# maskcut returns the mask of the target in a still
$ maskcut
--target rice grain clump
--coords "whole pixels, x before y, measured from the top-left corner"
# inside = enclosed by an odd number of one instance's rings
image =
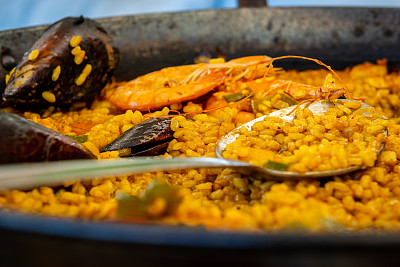
[[[350,174],[325,179],[321,181],[274,181],[260,180],[241,174],[230,168],[205,168],[157,172],[72,182],[56,188],[42,187],[24,191],[13,190],[0,193],[0,209],[82,219],[105,220],[116,220],[118,205],[117,195],[122,193],[131,196],[139,196],[154,179],[164,181],[179,191],[182,201],[173,213],[166,216],[152,219],[168,224],[203,225],[213,228],[274,231],[284,229],[306,229],[310,231],[359,230],[400,230],[400,130],[399,117],[400,103],[399,98],[400,82],[399,73],[388,73],[385,61],[377,64],[366,63],[340,72],[354,96],[366,98],[366,103],[371,105],[379,112],[388,117],[389,121],[375,120],[361,117],[357,114],[346,113],[357,107],[344,105],[323,116],[312,116],[306,109],[297,111],[297,119],[294,125],[282,125],[280,121],[272,119],[259,124],[259,128],[243,133],[242,142],[247,144],[230,151],[230,155],[245,158],[251,156],[248,149],[259,150],[267,148],[274,152],[286,149],[280,156],[299,162],[291,165],[299,170],[310,169],[317,159],[303,161],[314,147],[317,154],[332,153],[329,157],[336,160],[321,160],[320,168],[327,168],[364,162],[367,168]],[[124,131],[150,117],[150,115],[137,111],[120,112],[105,101],[96,101],[91,107],[75,111],[45,115],[28,112],[21,115],[44,126],[68,135],[87,135],[88,141],[84,144],[101,158],[119,157],[118,152],[98,153],[102,146],[120,136]],[[251,108],[243,109],[241,104],[207,113],[173,117],[171,124],[174,136],[163,157],[215,156],[215,146],[219,139],[237,126],[237,117],[240,112],[251,112]],[[276,73],[276,78],[316,85],[322,84],[327,74],[324,70],[284,71]],[[234,88],[245,89],[248,84],[242,81],[236,83],[232,83],[216,89],[216,94],[235,93]],[[203,111],[206,105],[199,101],[181,104],[183,112]],[[375,160],[374,143],[385,140],[385,147]],[[169,114],[169,108],[151,114],[151,116],[160,116]],[[382,126],[387,128],[388,136],[382,137]],[[353,145],[344,145],[350,137],[354,138]],[[269,102],[278,104],[278,96]],[[263,133],[257,137],[256,131]],[[308,149],[301,148],[308,144]],[[174,109],[181,108],[175,104]]]
[[[245,127],[240,128],[238,138],[227,146],[222,156],[226,158],[246,161],[256,165],[269,167],[275,164],[282,170],[304,173],[311,171],[323,171],[339,169],[360,165],[372,168],[377,158],[377,154],[386,139],[386,128],[389,122],[373,110],[369,111],[360,108],[361,102],[345,101],[336,100],[335,107],[329,108],[325,115],[315,115],[308,109],[297,108],[294,121],[290,123],[280,118],[267,116],[263,121],[257,122],[252,126],[250,130]]]
[[[216,117],[205,114],[198,114],[193,116],[193,121],[181,116],[172,118],[171,125],[171,129],[175,132],[174,137],[175,139],[170,142],[167,150],[171,156],[199,157],[200,156],[215,157],[216,144],[220,138],[234,129],[234,119],[238,112],[236,108],[226,108],[217,112]]]

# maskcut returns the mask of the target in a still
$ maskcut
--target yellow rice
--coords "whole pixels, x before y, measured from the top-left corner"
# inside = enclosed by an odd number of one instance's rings
[[[178,189],[184,199],[173,214],[158,220],[169,224],[203,225],[210,227],[246,230],[265,230],[269,231],[297,227],[303,227],[312,231],[327,231],[332,222],[347,229],[377,229],[400,230],[400,125],[398,124],[400,77],[398,73],[388,74],[386,65],[366,63],[341,72],[354,96],[365,97],[367,103],[373,106],[380,112],[390,118],[387,127],[389,133],[384,151],[379,155],[375,164],[359,172],[322,181],[286,181],[278,182],[257,180],[238,173],[228,168],[207,168],[171,171],[95,179],[89,182],[71,182],[56,190],[49,187],[43,187],[25,191],[7,191],[0,194],[0,204],[3,209],[16,209],[23,212],[32,212],[48,215],[86,219],[115,219],[117,204],[115,197],[120,191],[132,195],[139,195],[153,179],[165,180]],[[143,113],[128,111],[119,115],[107,102],[97,101],[91,108],[65,113],[55,113],[45,117],[29,112],[23,114],[28,119],[65,134],[73,134],[73,123],[97,124],[88,133],[88,141],[84,144],[100,158],[109,158],[118,157],[117,152],[98,153],[99,149],[131,127],[148,118]],[[169,144],[165,157],[184,157],[215,156],[215,145],[221,137],[236,127],[235,118],[239,112],[236,107],[232,106],[211,114],[198,114],[187,118],[180,116],[173,118],[171,125],[175,138]],[[327,73],[323,70],[302,72],[292,71],[281,72],[278,77],[310,84],[321,85]],[[201,105],[188,102],[183,108],[184,112],[203,109]],[[169,108],[165,108],[156,115],[168,115]]]
[[[377,154],[386,138],[385,130],[388,122],[372,109],[369,109],[372,116],[365,116],[366,108],[360,109],[361,102],[343,102],[335,100],[335,107],[329,108],[324,115],[313,115],[309,109],[297,108],[295,119],[290,123],[275,117],[267,117],[263,120],[255,123],[250,130],[243,126],[239,130],[239,136],[235,141],[227,145],[226,149],[221,155],[226,158],[247,161],[255,165],[264,166],[270,161],[274,164],[281,163],[289,171],[300,172],[323,171],[347,168],[353,166],[363,166],[372,167],[375,163]]]

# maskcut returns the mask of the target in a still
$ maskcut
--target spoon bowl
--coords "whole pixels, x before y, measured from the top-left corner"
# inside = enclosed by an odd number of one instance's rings
[[[222,138],[221,138],[216,147],[216,153],[217,157],[223,159],[222,154],[227,145],[235,141],[239,136],[240,129],[244,127],[250,130],[255,123],[262,121],[267,117],[276,117],[280,118],[285,122],[292,123],[297,113],[293,112],[294,106],[292,106],[287,108],[281,109],[248,122],[233,130]],[[356,165],[345,168],[323,171],[315,171],[300,173],[301,172],[281,171],[275,170],[264,167],[259,167],[261,172],[271,177],[290,178],[297,179],[326,177],[340,175],[356,171],[362,168],[362,165]],[[305,103],[299,106],[302,108],[307,108],[315,115],[324,115],[330,108],[335,107],[335,105],[350,101],[357,101],[355,100],[340,99],[335,101],[327,101],[323,100]],[[371,106],[362,102],[361,101],[361,106],[353,112],[360,112],[362,115],[367,116],[378,115],[378,119],[388,119],[382,115],[377,113],[375,109]],[[378,154],[384,149],[384,143],[381,143],[381,146],[378,150]],[[385,130],[385,134],[387,135],[387,130]]]

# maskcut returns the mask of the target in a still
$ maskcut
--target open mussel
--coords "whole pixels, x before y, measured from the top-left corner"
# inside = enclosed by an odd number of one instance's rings
[[[2,142],[0,142],[0,164],[8,163],[48,161],[74,159],[91,159],[96,157],[80,143],[66,136],[47,128],[14,114],[0,111],[0,129]]]
[[[116,68],[119,58],[119,52],[114,46],[111,38],[99,24],[92,20],[81,17],[77,18],[69,17],[54,23],[33,45],[25,54],[20,62],[6,77],[6,86],[3,97],[7,104],[16,109],[40,112],[52,106],[57,107],[68,108],[72,103],[81,102],[91,102],[94,98],[109,81],[113,72]]]
[[[167,147],[169,142],[173,139],[173,132],[170,128],[171,118],[152,118],[137,125],[126,131],[118,138],[109,144],[102,148],[100,152],[113,151],[117,150],[121,151],[120,156],[147,156],[160,154]]]

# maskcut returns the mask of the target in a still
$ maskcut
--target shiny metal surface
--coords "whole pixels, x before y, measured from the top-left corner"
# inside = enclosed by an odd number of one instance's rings
[[[276,117],[280,118],[284,121],[290,123],[295,119],[295,112],[292,112],[295,106],[292,106],[287,108],[275,111],[267,115],[265,115],[246,123],[235,129],[222,138],[220,140],[217,144],[216,151],[217,157],[222,158],[222,153],[225,149],[227,145],[235,141],[239,135],[239,131],[243,126],[250,131],[255,122],[263,121],[267,117]],[[347,168],[327,171],[320,171],[301,173],[285,171],[280,171],[263,168],[262,172],[272,177],[287,178],[296,179],[321,178],[339,175],[341,175],[361,169],[363,166],[352,166]],[[321,101],[317,101],[300,105],[301,108],[307,108],[315,115],[321,115],[325,114],[327,110],[335,105],[335,102],[332,102],[323,100]],[[366,116],[370,116],[371,114],[367,114],[370,110],[376,113],[374,108],[362,102],[359,109],[368,110],[368,112],[364,111]],[[341,102],[354,101],[356,100],[337,100]],[[382,151],[384,144],[382,143],[378,153]],[[382,119],[385,118],[381,115]]]

